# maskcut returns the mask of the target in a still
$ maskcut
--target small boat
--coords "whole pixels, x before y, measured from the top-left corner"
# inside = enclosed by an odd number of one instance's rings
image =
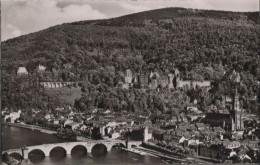
[[[133,158],[131,159],[136,160],[137,160],[139,159]]]
[[[94,157],[92,155],[87,155],[92,158]]]

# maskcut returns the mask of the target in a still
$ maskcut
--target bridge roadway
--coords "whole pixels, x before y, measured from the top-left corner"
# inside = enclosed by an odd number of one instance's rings
[[[29,153],[35,150],[39,150],[43,152],[45,157],[49,157],[51,152],[54,148],[60,147],[64,149],[66,153],[66,155],[71,155],[72,149],[77,146],[83,146],[88,151],[86,152],[91,152],[93,147],[98,144],[101,144],[105,146],[106,150],[107,151],[111,151],[112,147],[116,145],[120,145],[120,144],[129,149],[133,147],[131,146],[139,146],[143,143],[140,141],[128,141],[128,142],[121,140],[89,140],[91,141],[72,142],[59,143],[47,144],[33,146],[29,146],[24,148],[16,149],[12,149],[5,151],[3,151],[3,153],[7,152],[9,155],[15,153],[16,153],[22,156],[24,160],[29,158]]]

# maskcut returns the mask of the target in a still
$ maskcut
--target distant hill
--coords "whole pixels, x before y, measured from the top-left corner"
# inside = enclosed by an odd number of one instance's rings
[[[123,80],[123,71],[129,68],[135,72],[142,70],[149,71],[155,69],[162,72],[166,69],[172,70],[177,67],[180,71],[183,79],[190,79],[219,80],[222,75],[220,70],[229,70],[234,69],[243,75],[241,79],[245,86],[254,86],[246,90],[246,95],[256,94],[259,89],[256,84],[260,81],[259,36],[259,24],[257,12],[233,12],[202,10],[198,10],[179,8],[166,8],[164,9],[152,10],[110,19],[74,22],[55,26],[44,30],[8,40],[2,43],[2,54],[3,84],[8,83],[8,79],[15,76],[18,66],[25,66],[31,73],[40,64],[47,66],[47,70],[56,70],[57,76],[53,75],[54,79],[60,79],[65,77],[73,81],[82,81],[94,85],[104,85],[108,88],[113,88],[119,81]],[[63,64],[71,63],[74,67],[67,71],[62,70]],[[70,71],[74,76],[69,77],[63,76]],[[3,92],[11,93],[7,87]]]

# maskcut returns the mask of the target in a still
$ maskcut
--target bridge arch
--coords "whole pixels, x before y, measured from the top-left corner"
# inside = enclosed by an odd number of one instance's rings
[[[142,142],[140,141],[131,141],[127,143],[127,148],[131,148],[138,147],[142,145]]]
[[[132,143],[131,148],[136,148],[137,147],[134,143],[133,145]]]
[[[58,157],[66,157],[68,152],[69,151],[65,150],[67,149],[62,146],[57,146],[53,147],[51,150],[50,148],[49,155],[51,158],[52,156],[56,151],[57,150],[62,150],[63,152],[63,154],[59,154]]]
[[[28,157],[33,163],[35,163],[40,160],[42,160],[45,156],[46,158],[46,156],[45,152],[40,149],[34,149],[30,151],[29,150]]]
[[[70,154],[73,156],[74,156],[74,152],[78,152],[79,155],[78,156],[87,155],[87,152],[89,152],[86,146],[85,146],[81,144],[78,144],[74,146],[71,148]],[[81,153],[79,154],[79,150]]]
[[[29,157],[31,155],[35,155],[36,153],[34,152],[37,152],[37,154],[40,153],[45,157],[45,155],[46,155],[44,151],[40,149],[34,149],[28,152]]]
[[[13,152],[9,154],[9,156],[15,158],[13,159],[19,160],[19,161],[23,159],[22,155],[20,155],[22,154],[17,152]]]
[[[112,147],[107,150],[110,151],[111,151],[112,148],[116,146],[117,146],[121,147],[126,148],[126,145],[124,143],[120,142],[116,143],[115,143],[111,145],[110,146]]]
[[[103,146],[104,148],[104,153],[108,152],[109,151],[111,150],[108,150],[112,148],[106,144],[102,143],[97,143],[95,144],[91,147],[91,148],[90,152],[93,153],[94,149],[98,147],[99,146]]]

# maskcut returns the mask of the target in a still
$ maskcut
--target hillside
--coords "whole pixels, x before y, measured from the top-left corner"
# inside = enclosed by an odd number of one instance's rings
[[[206,80],[213,80],[217,82],[216,86],[220,85],[224,86],[221,94],[232,95],[231,89],[224,90],[227,82],[220,82],[223,76],[220,72],[234,69],[240,73],[242,84],[238,90],[243,96],[244,107],[254,112],[258,104],[247,101],[249,97],[257,95],[259,100],[260,63],[259,52],[259,25],[257,20],[258,12],[247,13],[216,11],[195,10],[180,8],[168,8],[143,12],[105,20],[83,21],[59,25],[34,33],[2,42],[3,106],[13,106],[17,99],[21,101],[21,106],[27,107],[26,101],[31,97],[29,91],[25,90],[25,97],[16,97],[17,93],[13,88],[16,84],[19,89],[19,84],[14,80],[16,72],[19,66],[25,66],[30,73],[40,64],[47,66],[47,70],[57,72],[61,74],[53,74],[53,79],[68,79],[72,81],[82,81],[81,85],[87,89],[81,100],[81,109],[89,109],[93,107],[105,107],[130,110],[141,109],[143,104],[154,103],[151,107],[143,108],[148,110],[156,106],[160,110],[172,109],[161,98],[159,103],[155,105],[155,95],[133,91],[133,96],[130,100],[126,92],[112,90],[117,83],[123,79],[123,72],[129,68],[135,72],[142,70],[148,71],[153,70],[163,71],[169,69],[178,68],[183,79]],[[73,64],[72,68],[66,71],[60,69],[67,63]],[[142,100],[142,95],[150,95],[153,101]],[[213,89],[212,93],[217,99],[221,93]],[[105,96],[115,100],[105,101]],[[70,72],[74,76],[58,76],[61,75],[71,75]],[[253,108],[249,106],[257,105]]]

